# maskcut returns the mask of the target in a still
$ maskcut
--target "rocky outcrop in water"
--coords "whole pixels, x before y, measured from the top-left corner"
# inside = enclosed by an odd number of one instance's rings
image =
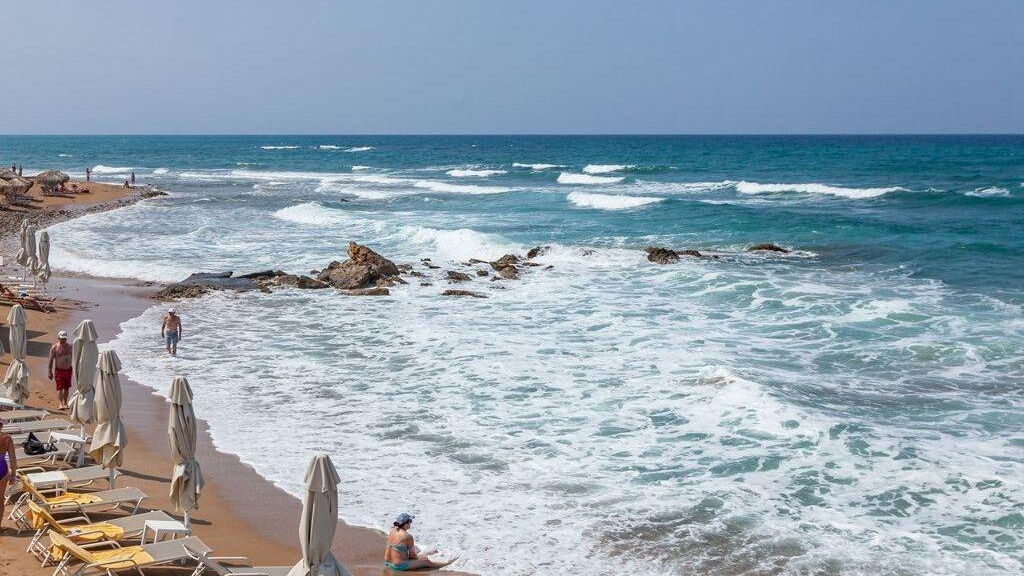
[[[456,283],[463,282],[471,280],[471,276],[465,273],[455,271],[451,270],[446,271],[446,276],[449,282]]]
[[[757,244],[748,248],[747,250],[748,252],[755,251],[767,251],[783,253],[790,253],[791,251],[785,248],[776,245],[772,243],[763,243],[761,244]]]
[[[487,296],[477,292],[466,290],[449,289],[442,292],[442,296],[462,296],[478,298],[487,298]]]
[[[317,279],[327,283],[336,288],[349,290],[369,287],[377,285],[390,285],[391,281],[399,276],[400,272],[397,266],[391,261],[381,256],[368,247],[349,241],[348,252],[349,259],[342,262],[333,262],[321,272]]]

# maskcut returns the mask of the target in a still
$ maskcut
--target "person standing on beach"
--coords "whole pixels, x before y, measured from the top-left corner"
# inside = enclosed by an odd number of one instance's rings
[[[67,341],[67,332],[59,331],[57,342],[52,345],[49,354],[48,371],[49,379],[55,382],[59,403],[59,408],[63,410],[68,407],[68,400],[72,377],[72,347]]]
[[[180,317],[176,313],[176,308],[170,308],[164,317],[161,332],[161,337],[165,339],[167,353],[176,357],[177,345],[181,338],[182,332],[182,325]]]
[[[136,176],[133,170],[130,174],[130,179],[132,186],[134,186],[136,182]]]
[[[10,435],[3,433],[3,421],[0,419],[0,519],[4,518],[4,513],[7,489],[10,479],[15,476],[17,469],[17,465],[16,452],[13,440]],[[0,532],[4,531],[0,528]]]
[[[86,172],[86,178],[87,182],[90,181],[91,177],[91,170],[90,168],[86,168],[85,174]]]

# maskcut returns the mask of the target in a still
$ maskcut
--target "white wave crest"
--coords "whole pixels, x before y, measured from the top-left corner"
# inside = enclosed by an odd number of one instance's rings
[[[466,228],[451,230],[444,230],[426,227],[412,226],[406,226],[401,229],[401,234],[411,242],[424,245],[444,260],[463,261],[472,258],[476,258],[488,260],[496,259],[507,253],[522,253],[525,247],[512,242],[498,235],[484,233]]]
[[[583,172],[587,174],[603,174],[615,172],[618,172],[635,167],[635,165],[596,165],[592,164],[584,167]]]
[[[319,144],[318,149],[327,150],[334,150],[339,149],[342,147],[335,145],[320,145]]]
[[[613,177],[599,176],[561,172],[556,181],[561,184],[585,185],[592,184],[612,184],[622,182],[625,177]]]
[[[446,172],[447,175],[458,178],[467,177],[489,177],[495,175],[505,174],[508,172],[504,170],[480,169],[454,169]]]
[[[345,149],[345,152],[361,152],[373,150],[376,148],[372,146],[362,146],[360,147],[352,147]]]
[[[130,167],[116,167],[101,165],[96,165],[90,170],[96,174],[112,174],[125,173],[129,172],[134,168]]]
[[[417,180],[412,183],[415,188],[425,189],[440,193],[473,194],[496,194],[509,192],[512,189],[506,187],[473,185],[455,184],[431,180]]]
[[[351,167],[352,171],[361,171],[366,170],[371,168],[370,166],[360,165],[355,165]]]
[[[664,198],[643,196],[614,195],[596,194],[577,192],[572,192],[566,197],[570,202],[580,207],[601,209],[606,210],[622,210],[636,208],[664,201]]]
[[[266,150],[277,150],[296,149],[301,148],[298,146],[262,146],[259,148]]]
[[[331,226],[346,223],[349,219],[344,211],[326,207],[315,201],[300,204],[277,210],[272,215],[278,219],[301,224],[317,226]]]
[[[161,175],[166,174],[170,171],[166,168],[158,168],[153,170],[153,174],[156,175]]]
[[[874,197],[906,189],[900,187],[855,188],[835,186],[818,183],[779,183],[765,184],[754,182],[740,181],[735,184],[736,191],[745,194],[758,194],[788,192],[831,195],[857,199]]]
[[[1000,187],[992,186],[993,187],[978,188],[971,191],[965,192],[965,195],[976,197],[1006,197],[1010,196],[1010,192],[1008,189]]]
[[[527,163],[513,163],[513,166],[519,168],[528,168],[534,171],[541,171],[554,168],[564,168],[565,165],[552,164],[538,163],[531,164]]]

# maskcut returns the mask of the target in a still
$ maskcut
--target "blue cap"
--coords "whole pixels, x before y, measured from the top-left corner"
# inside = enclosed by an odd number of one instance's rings
[[[408,513],[400,513],[394,522],[399,526],[405,525],[413,520],[415,516]]]

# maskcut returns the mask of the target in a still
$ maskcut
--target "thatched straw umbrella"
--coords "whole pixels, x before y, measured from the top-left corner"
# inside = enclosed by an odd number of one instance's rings
[[[9,169],[3,168],[5,169],[0,169],[0,180],[9,180],[18,177],[17,173]]]
[[[70,176],[61,172],[53,170],[48,170],[36,175],[35,180],[43,190],[53,190],[58,188],[63,184],[70,180]]]
[[[14,193],[23,194],[27,193],[34,185],[35,183],[31,180],[19,177],[15,177],[6,181],[8,186],[12,187]]]

